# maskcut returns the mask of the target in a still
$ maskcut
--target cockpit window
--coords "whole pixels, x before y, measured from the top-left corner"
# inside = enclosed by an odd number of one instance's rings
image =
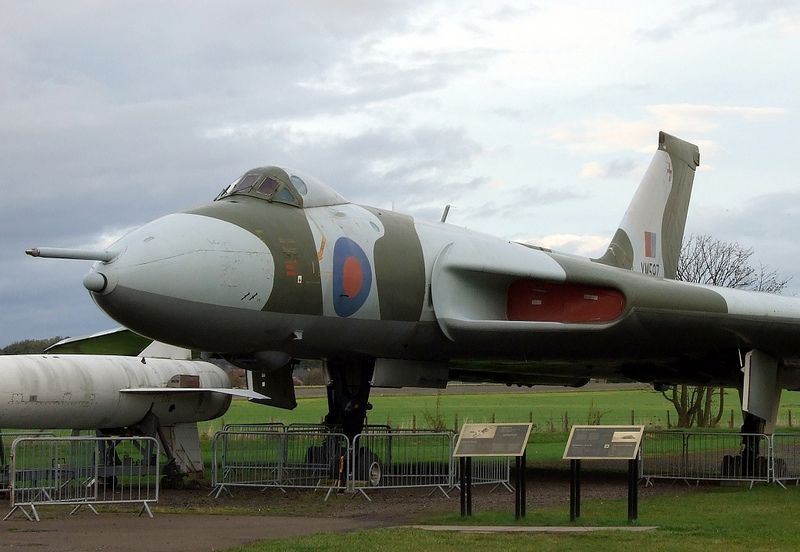
[[[273,200],[292,205],[299,206],[298,201],[290,191],[289,189],[284,187],[279,190],[277,194],[273,198]]]
[[[229,193],[231,194],[248,190],[257,182],[261,175],[255,174],[247,174],[237,183]]]
[[[267,196],[271,196],[279,186],[281,184],[275,179],[273,177],[267,176],[263,182],[254,190],[259,193]]]
[[[267,166],[251,169],[223,190],[214,201],[227,198],[233,195],[244,195],[270,202],[277,202],[299,208],[306,208],[344,204],[346,200],[329,187],[312,176],[275,166]]]
[[[240,179],[236,179],[230,184],[224,187],[220,192],[215,198],[214,201],[216,201],[227,195],[229,190],[231,190],[236,184],[239,180]]]
[[[295,175],[290,175],[290,180],[291,182],[299,193],[304,196],[308,193],[308,189],[305,182],[299,177]]]

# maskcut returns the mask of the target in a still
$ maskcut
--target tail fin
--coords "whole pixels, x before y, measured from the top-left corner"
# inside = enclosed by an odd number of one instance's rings
[[[605,254],[597,262],[643,273],[654,277],[675,278],[684,231],[695,171],[699,163],[699,147],[660,131],[658,148]]]

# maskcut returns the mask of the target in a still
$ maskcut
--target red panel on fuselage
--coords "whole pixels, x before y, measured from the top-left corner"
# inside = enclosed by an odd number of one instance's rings
[[[519,280],[508,286],[507,315],[509,321],[537,321],[571,323],[611,322],[623,313],[625,305],[625,297],[619,290],[582,285],[524,280]]]

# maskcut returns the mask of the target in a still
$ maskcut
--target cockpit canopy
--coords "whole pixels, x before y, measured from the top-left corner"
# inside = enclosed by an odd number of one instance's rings
[[[241,177],[223,189],[215,199],[215,201],[234,195],[245,195],[269,201],[282,203],[300,208],[305,208],[325,206],[347,203],[345,199],[331,188],[314,177],[291,169],[272,166],[250,169]]]

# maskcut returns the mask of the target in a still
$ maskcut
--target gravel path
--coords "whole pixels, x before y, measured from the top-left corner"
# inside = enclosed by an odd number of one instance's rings
[[[153,519],[137,517],[133,508],[129,513],[102,512],[96,517],[87,509],[74,516],[68,516],[69,507],[43,509],[41,523],[29,522],[20,516],[0,524],[0,550],[57,550],[66,552],[92,550],[112,552],[173,551],[215,551],[257,540],[319,533],[339,532],[418,523],[438,514],[458,513],[459,505],[457,490],[448,499],[441,493],[422,489],[374,491],[370,493],[371,502],[358,495],[341,494],[324,503],[321,493],[246,490],[235,492],[233,496],[224,495],[217,499],[207,496],[208,488],[191,491],[163,491]],[[569,493],[568,472],[561,470],[548,471],[530,470],[528,482],[528,514],[534,513],[537,507],[562,505],[567,522]],[[618,499],[626,497],[627,488],[624,474],[587,474],[583,478],[582,494],[584,501],[595,498]],[[476,487],[473,492],[474,511],[499,510],[514,511],[514,494],[500,489],[491,492],[488,487]],[[684,485],[659,484],[654,487],[640,488],[640,498],[644,500],[658,494],[681,494],[699,491]],[[198,509],[206,513],[173,513]]]

